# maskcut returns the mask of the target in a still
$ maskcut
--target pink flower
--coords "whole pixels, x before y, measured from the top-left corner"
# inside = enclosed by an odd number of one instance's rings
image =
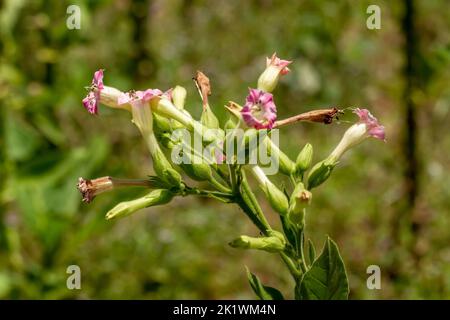
[[[90,89],[88,94],[82,101],[83,105],[87,110],[89,113],[94,114],[98,114],[98,104],[100,100],[100,96],[101,90],[105,89],[104,88],[103,81],[103,69],[100,69],[94,73],[94,75]]]
[[[274,53],[271,58],[266,57],[266,65],[267,69],[269,66],[274,66],[278,68],[281,75],[285,75],[290,72],[290,70],[287,66],[292,63],[292,61],[284,60],[281,59],[276,56],[276,53]]]
[[[364,109],[356,108],[353,112],[358,115],[360,122],[365,124],[367,128],[367,134],[375,138],[385,141],[385,130],[384,126],[380,125],[377,119],[366,109]]]
[[[273,95],[258,89],[249,89],[249,94],[246,99],[246,103],[245,104],[241,111],[241,115],[248,126],[253,127],[257,129],[271,129],[277,117],[276,114],[277,110],[275,104],[273,100]]]

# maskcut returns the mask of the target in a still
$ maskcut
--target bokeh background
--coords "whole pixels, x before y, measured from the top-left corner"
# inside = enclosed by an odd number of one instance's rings
[[[97,197],[91,205],[83,204],[75,185],[79,176],[90,178],[108,175],[140,179],[153,171],[145,146],[127,113],[100,107],[100,116],[90,116],[80,104],[95,70],[105,68],[105,83],[123,89],[156,87],[166,89],[178,84],[188,88],[188,109],[198,117],[202,106],[191,79],[197,69],[203,70],[211,79],[213,93],[210,102],[223,123],[229,118],[222,106],[229,100],[243,102],[249,86],[254,86],[267,56],[276,51],[284,59],[294,60],[291,73],[282,80],[275,93],[280,118],[321,107],[368,107],[387,128],[387,144],[372,139],[349,152],[326,184],[315,191],[313,204],[307,218],[307,235],[321,248],[327,234],[338,242],[349,273],[352,299],[450,299],[450,151],[449,33],[450,11],[446,0],[413,1],[273,1],[269,0],[237,1],[164,0],[152,1],[111,0],[85,1],[0,0],[0,114],[1,118],[0,215],[0,299],[94,299],[195,299],[254,298],[245,277],[245,264],[267,284],[291,293],[290,277],[278,258],[267,253],[236,250],[226,244],[240,234],[258,234],[239,208],[204,199],[180,198],[163,207],[150,208],[125,219],[111,222],[104,219],[104,213],[118,202],[142,195],[145,189],[119,190]],[[315,162],[327,156],[349,125],[345,120],[332,125],[299,123],[281,131],[281,145],[293,159],[307,141],[315,146]],[[382,267],[382,290],[368,290],[366,268],[373,263]],[[82,290],[66,289],[66,267],[72,264],[80,265]],[[66,29],[66,9],[71,3],[81,6],[81,30]],[[369,30],[366,26],[367,6],[374,3],[381,7],[381,30]],[[277,217],[260,197],[272,224],[278,225]],[[356,119],[349,115],[344,118],[352,122]]]

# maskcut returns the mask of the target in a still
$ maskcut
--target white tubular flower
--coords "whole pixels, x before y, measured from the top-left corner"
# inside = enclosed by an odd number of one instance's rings
[[[385,141],[385,131],[384,126],[380,125],[377,119],[366,109],[362,109],[356,108],[353,112],[359,116],[359,122],[351,126],[344,134],[341,140],[337,146],[332,152],[328,158],[330,162],[336,163],[342,156],[346,151],[353,147],[357,145],[369,137],[373,137],[380,140]]]

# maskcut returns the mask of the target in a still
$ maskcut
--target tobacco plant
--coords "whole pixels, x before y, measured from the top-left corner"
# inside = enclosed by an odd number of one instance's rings
[[[279,59],[275,54],[266,60],[266,67],[258,79],[256,88],[249,88],[249,93],[243,105],[230,101],[225,107],[230,113],[230,119],[221,127],[209,104],[208,97],[211,93],[210,82],[206,75],[199,71],[193,79],[201,99],[203,112],[200,120],[195,120],[185,108],[186,89],[179,86],[164,92],[158,89],[122,92],[118,89],[104,85],[103,70],[97,70],[82,104],[90,114],[98,115],[99,104],[129,112],[133,123],[140,132],[151,156],[154,174],[142,179],[121,179],[108,176],[90,180],[79,178],[78,187],[85,202],[91,202],[97,195],[119,187],[138,186],[151,190],[141,198],[119,203],[105,214],[107,219],[115,219],[125,217],[143,208],[166,204],[176,197],[194,196],[209,197],[225,203],[237,205],[259,230],[259,235],[241,235],[229,243],[232,247],[266,251],[282,259],[295,283],[294,299],[347,299],[349,292],[348,281],[344,264],[336,243],[328,237],[318,257],[312,241],[305,241],[306,216],[312,202],[312,191],[327,180],[345,152],[370,136],[385,141],[384,128],[368,110],[357,108],[352,109],[359,120],[349,127],[336,147],[327,158],[313,164],[313,146],[306,142],[294,162],[277,147],[278,128],[301,121],[307,121],[330,124],[342,111],[337,108],[314,110],[285,119],[277,120],[277,110],[273,93],[280,78],[290,72],[288,66],[292,61]],[[269,224],[253,189],[249,183],[248,176],[253,176],[270,207],[279,216],[281,229],[277,230]],[[263,285],[258,277],[247,270],[248,281],[259,299],[283,299],[282,293],[277,289]],[[289,184],[280,189],[269,177],[275,174],[283,175]],[[183,176],[199,182],[196,186],[189,184]]]

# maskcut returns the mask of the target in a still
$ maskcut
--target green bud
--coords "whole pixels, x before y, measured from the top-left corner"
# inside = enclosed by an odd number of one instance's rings
[[[165,189],[157,189],[159,190],[154,190],[145,196],[134,200],[119,203],[115,207],[108,211],[106,215],[106,219],[121,218],[129,215],[143,208],[159,205],[165,204],[171,201],[174,195],[173,193]]]
[[[170,163],[167,159],[162,151],[158,148],[152,155],[153,159],[153,167],[157,176],[163,180],[167,184],[174,187],[180,187],[182,178],[180,174],[175,170],[173,168]]]
[[[235,248],[250,249],[262,250],[269,252],[279,252],[285,250],[285,239],[277,236],[261,237],[251,237],[243,235],[238,238],[230,242],[229,245]]]
[[[264,141],[271,156],[278,160],[279,168],[282,173],[286,175],[291,175],[291,174],[295,169],[295,165],[293,161],[273,143],[273,141],[267,138],[266,137]]]
[[[193,155],[195,156],[191,156],[191,163],[181,163],[180,166],[187,175],[191,178],[198,181],[207,181],[211,179],[212,177],[212,173],[211,166],[209,165],[204,161],[197,156]]]
[[[327,160],[323,160],[315,165],[311,170],[309,173],[307,181],[308,181],[308,189],[310,190],[320,185],[327,180],[336,164],[335,162],[331,162]]]
[[[154,128],[156,132],[170,132],[172,131],[172,127],[169,119],[166,118],[157,114],[153,114]]]
[[[176,107],[176,108],[181,110],[184,109],[185,101],[187,94],[187,92],[185,88],[177,85],[172,91],[172,97],[173,103]]]
[[[289,207],[289,219],[293,222],[299,224],[304,224],[304,209],[310,204],[312,197],[312,193],[305,188],[304,184],[300,182],[296,186],[290,198]]]
[[[311,164],[313,155],[313,148],[311,144],[307,143],[300,152],[297,157],[295,167],[295,172],[297,175],[301,175],[307,170],[308,170]]]
[[[215,129],[219,128],[219,121],[212,111],[208,104],[206,105],[203,110],[203,112],[200,120],[202,124],[208,128]]]
[[[236,124],[237,125],[230,117],[225,124],[224,127],[225,130],[230,130],[236,128]]]
[[[281,215],[286,215],[288,211],[289,205],[288,200],[285,194],[274,185],[272,184],[266,184],[263,189],[272,208]]]

